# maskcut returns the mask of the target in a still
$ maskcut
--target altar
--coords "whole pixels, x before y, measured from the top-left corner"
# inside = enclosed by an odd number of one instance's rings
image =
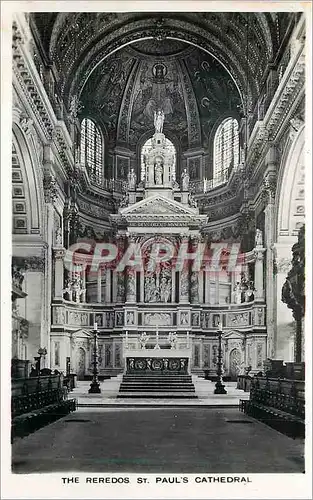
[[[145,333],[129,338],[128,333],[125,337],[124,341],[123,356],[125,363],[124,373],[130,374],[165,375],[183,375],[190,374],[190,363],[192,352],[188,333],[184,338],[177,337],[176,333],[169,333],[168,336],[159,336],[158,331],[152,341]]]

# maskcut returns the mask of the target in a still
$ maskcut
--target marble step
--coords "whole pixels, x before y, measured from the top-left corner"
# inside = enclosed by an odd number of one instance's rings
[[[191,388],[177,387],[179,388],[171,387],[165,387],[151,388],[146,386],[136,387],[128,386],[119,389],[119,392],[130,392],[128,391],[137,392],[143,391],[152,392],[171,392],[169,391],[178,392],[182,392],[180,391],[187,392],[195,392],[195,388]]]
[[[141,399],[147,398],[152,399],[150,398],[158,399],[156,398],[163,399],[197,399],[196,395],[192,393],[180,392],[167,392],[151,393],[142,391],[142,392],[135,393],[137,392],[130,392],[124,393],[124,392],[117,394],[117,398],[121,399],[130,398],[143,398]]]

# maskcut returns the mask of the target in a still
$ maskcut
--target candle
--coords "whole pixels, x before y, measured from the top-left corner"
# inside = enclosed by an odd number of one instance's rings
[[[98,328],[98,326],[96,322],[94,324],[94,328],[92,329],[97,330]]]

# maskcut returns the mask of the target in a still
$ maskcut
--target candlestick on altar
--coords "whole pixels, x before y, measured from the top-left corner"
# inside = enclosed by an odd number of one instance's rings
[[[189,336],[189,331],[187,331],[186,341],[187,347],[188,350],[190,346],[189,343],[189,339],[190,341]]]
[[[155,349],[160,349],[159,344],[159,336],[158,325],[156,328],[156,344],[154,348]]]

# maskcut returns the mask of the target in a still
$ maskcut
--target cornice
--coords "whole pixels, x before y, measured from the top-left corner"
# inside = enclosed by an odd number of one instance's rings
[[[64,122],[57,119],[41,80],[25,42],[23,34],[23,29],[17,19],[13,21],[12,38],[13,76],[13,84],[16,88],[16,93],[33,121],[37,132],[44,144],[53,143],[55,147],[65,171],[63,169],[63,176],[66,170],[71,171],[74,161],[72,150],[72,142],[68,131]]]

